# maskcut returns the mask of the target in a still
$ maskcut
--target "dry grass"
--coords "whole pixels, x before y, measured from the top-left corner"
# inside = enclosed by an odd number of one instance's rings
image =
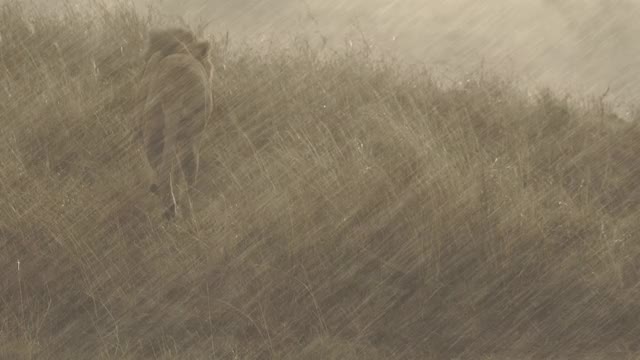
[[[145,32],[156,18],[141,19],[126,4],[107,11],[94,4],[91,10],[68,9],[65,18],[25,13],[15,1],[0,9],[0,359],[60,359],[413,359],[472,358],[476,359],[633,356],[640,337],[640,309],[637,267],[640,263],[640,127],[618,123],[599,101],[580,104],[543,91],[530,98],[507,81],[480,73],[452,87],[439,84],[424,70],[376,60],[363,48],[342,51],[324,58],[303,43],[266,53],[246,48],[231,51],[214,37],[217,114],[205,145],[197,206],[198,227],[162,222],[139,177],[139,155],[130,140],[133,126],[130,116]]]

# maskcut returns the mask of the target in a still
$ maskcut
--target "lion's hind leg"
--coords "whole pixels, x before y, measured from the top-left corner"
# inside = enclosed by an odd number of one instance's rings
[[[185,208],[188,213],[188,217],[193,220],[193,199],[192,195],[195,190],[195,186],[199,165],[199,158],[195,144],[185,144],[180,155],[180,168],[181,168],[185,184],[185,190],[183,194]]]
[[[167,207],[164,214],[166,219],[170,219],[177,216],[178,204],[181,195],[178,186],[180,178],[180,161],[179,154],[180,150],[177,143],[177,133],[180,116],[180,102],[168,101],[162,105],[162,110],[164,117],[164,145],[162,153],[162,161],[163,166],[164,190],[162,188],[163,202]]]
[[[153,194],[158,194],[160,185],[159,177],[163,169],[162,169],[165,146],[164,122],[162,113],[158,113],[151,117],[151,122],[145,127],[145,153],[151,173],[149,181],[149,189]]]

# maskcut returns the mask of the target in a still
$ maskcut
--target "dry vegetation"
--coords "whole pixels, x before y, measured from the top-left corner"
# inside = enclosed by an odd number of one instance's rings
[[[217,114],[204,149],[197,207],[198,227],[162,222],[139,178],[139,155],[132,143],[133,124],[129,116],[141,66],[140,57],[146,31],[158,18],[140,18],[127,4],[108,10],[94,4],[90,10],[68,8],[64,16],[25,13],[15,1],[1,7],[0,11],[0,359],[439,359],[455,357],[477,359],[633,356],[640,337],[640,305],[635,266],[640,264],[640,127],[618,123],[600,101],[578,103],[544,91],[529,97],[507,81],[480,73],[450,87],[439,84],[425,71],[375,59],[362,46],[324,57],[301,41],[284,50],[261,51],[240,47],[230,52],[226,42],[213,38]]]

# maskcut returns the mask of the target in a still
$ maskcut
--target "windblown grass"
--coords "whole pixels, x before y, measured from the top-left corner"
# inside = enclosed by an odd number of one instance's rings
[[[28,12],[12,1],[0,8],[0,358],[205,359],[350,359],[541,358],[634,352],[640,338],[636,265],[640,265],[640,128],[619,121],[598,101],[578,103],[543,90],[530,97],[507,80],[480,73],[450,87],[441,84],[425,70],[376,59],[364,47],[339,51],[325,58],[303,42],[267,53],[240,47],[230,50],[226,40],[213,37],[217,112],[207,133],[197,204],[198,227],[162,222],[139,176],[140,158],[132,138],[135,125],[130,117],[146,31],[159,20],[137,16],[131,6],[70,8],[60,17]]]

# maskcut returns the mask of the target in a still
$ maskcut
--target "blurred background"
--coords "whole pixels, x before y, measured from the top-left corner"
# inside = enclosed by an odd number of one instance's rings
[[[331,49],[366,40],[376,53],[409,63],[426,65],[435,73],[446,78],[462,80],[465,74],[482,68],[505,75],[530,87],[549,86],[562,93],[569,93],[575,98],[590,96],[601,97],[610,86],[606,100],[614,105],[620,116],[625,117],[640,97],[640,42],[634,40],[640,29],[640,0],[358,0],[131,0],[144,12],[151,6],[167,16],[180,16],[191,24],[208,24],[208,30],[222,35],[228,31],[233,43],[271,46],[286,43],[296,36],[305,36],[311,43]],[[31,0],[34,4],[54,8],[61,5],[52,0]],[[83,3],[78,0],[71,0],[66,3]]]

